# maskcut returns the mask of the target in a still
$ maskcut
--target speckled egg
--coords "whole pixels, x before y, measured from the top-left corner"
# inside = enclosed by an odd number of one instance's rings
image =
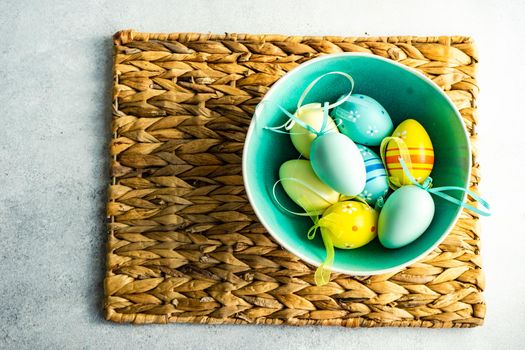
[[[368,96],[359,94],[354,94],[347,99],[344,103],[334,108],[331,114],[334,119],[340,119],[342,122],[339,128],[341,132],[351,138],[354,142],[365,145],[372,146],[378,146],[385,137],[391,135],[393,128],[393,123],[388,113],[382,105],[374,99]]]
[[[319,225],[324,235],[328,235],[335,247],[343,249],[354,249],[365,245],[374,239],[377,234],[377,226],[378,214],[373,208],[361,202],[355,201],[345,201],[334,204],[324,212],[322,217],[319,221]]]

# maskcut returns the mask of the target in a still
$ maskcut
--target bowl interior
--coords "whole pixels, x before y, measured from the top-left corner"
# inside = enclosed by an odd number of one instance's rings
[[[435,154],[435,164],[431,175],[435,187],[447,185],[466,187],[470,173],[470,149],[464,126],[459,115],[450,101],[440,90],[421,75],[387,60],[368,55],[338,54],[323,57],[306,63],[298,67],[278,81],[264,97],[271,102],[264,105],[257,119],[252,122],[246,141],[243,159],[244,179],[247,192],[255,212],[268,231],[287,249],[309,262],[318,265],[325,259],[325,250],[320,235],[312,241],[308,240],[306,234],[312,223],[309,219],[288,214],[279,209],[272,196],[272,186],[278,179],[278,169],[283,162],[298,158],[298,153],[293,146],[288,135],[280,134],[263,129],[264,126],[277,126],[286,121],[286,117],[275,105],[280,105],[293,113],[301,93],[309,83],[321,74],[332,71],[341,71],[351,74],[355,81],[354,92],[371,96],[384,106],[396,126],[402,121],[409,118],[418,120],[425,128],[433,143]],[[406,265],[429,251],[439,243],[457,220],[460,208],[433,195],[436,206],[436,213],[431,225],[421,237],[411,244],[400,249],[391,250],[383,248],[377,239],[365,246],[354,250],[336,250],[334,270],[354,274],[372,274],[381,273]],[[334,75],[325,78],[311,91],[305,103],[314,102],[334,101],[347,91],[349,84],[342,76]],[[277,194],[281,202],[289,208],[301,211],[286,195],[279,185]],[[450,192],[456,199],[463,200],[463,194]]]

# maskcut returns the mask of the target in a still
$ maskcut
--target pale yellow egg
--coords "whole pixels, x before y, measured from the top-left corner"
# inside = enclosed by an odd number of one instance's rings
[[[297,204],[306,211],[315,214],[321,214],[327,208],[337,202],[339,198],[339,194],[321,181],[314,172],[308,160],[300,159],[296,160],[289,160],[282,164],[279,170],[279,176],[283,187],[288,196]]]
[[[322,126],[324,113],[320,103],[311,103],[303,106],[297,110],[295,114],[297,118],[313,128],[315,130],[320,131]],[[296,122],[290,131],[291,141],[295,147],[304,157],[309,158],[311,145],[317,135],[310,132],[298,124]],[[325,129],[331,132],[339,132],[335,123],[332,118],[328,116]]]

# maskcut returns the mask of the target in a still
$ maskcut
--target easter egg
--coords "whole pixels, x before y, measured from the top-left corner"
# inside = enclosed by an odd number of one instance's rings
[[[411,162],[411,166],[409,170],[411,174],[419,183],[423,183],[425,179],[429,176],[432,170],[434,162],[434,150],[429,136],[421,124],[415,120],[411,119],[407,119],[397,126],[392,136],[400,138],[403,140],[407,147]],[[389,141],[386,149],[385,160],[387,171],[390,177],[398,181],[400,185],[408,185],[412,183],[406,176],[399,161],[400,153],[398,145],[394,141]]]
[[[310,126],[315,130],[320,131],[322,127],[324,113],[320,103],[311,103],[301,107],[296,111],[295,116],[300,120]],[[304,157],[309,158],[311,145],[317,135],[308,131],[296,122],[290,130],[291,141],[295,147]],[[332,119],[333,118],[328,117],[326,122],[325,129],[328,132],[339,132],[336,125]]]
[[[425,190],[413,185],[408,185],[400,188],[393,192],[387,200],[384,205],[379,216],[378,225],[378,234],[380,242],[385,248],[399,248],[410,244],[423,234],[429,226],[433,219],[435,208],[434,202],[430,194]]]
[[[302,160],[289,160],[282,164],[279,170],[279,177],[286,193],[292,200],[306,211],[317,214],[321,214],[323,210],[329,207],[333,204],[337,202],[339,198],[339,194],[321,181],[314,172],[309,161],[301,159]]]
[[[366,172],[366,182],[364,190],[357,196],[363,199],[368,203],[373,205],[377,201],[379,197],[386,197],[389,188],[387,172],[379,156],[366,146],[358,145],[357,146],[363,158]]]
[[[311,164],[314,171],[321,180],[337,192],[349,196],[355,196],[362,192],[365,186],[366,180],[366,173],[364,161],[355,143],[346,136],[339,133],[326,133],[317,137],[312,144],[311,151]]]
[[[393,123],[388,113],[379,102],[369,96],[358,94],[354,94],[347,99],[344,103],[333,109],[332,118],[342,119],[342,123],[339,127],[341,132],[351,138],[354,142],[366,145],[377,146],[380,144],[384,137],[391,135],[393,128]]]
[[[365,245],[374,239],[377,234],[377,226],[378,214],[374,209],[363,203],[356,201],[345,201],[334,204],[323,213],[323,217],[319,221],[319,225],[324,235],[326,234],[332,241],[335,247],[343,249],[354,249]]]

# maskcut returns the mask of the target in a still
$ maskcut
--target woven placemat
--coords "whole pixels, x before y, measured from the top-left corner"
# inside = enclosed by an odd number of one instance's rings
[[[440,246],[425,258],[399,272],[369,277],[353,277],[334,273],[329,284],[318,288],[313,281],[314,268],[280,247],[259,223],[246,197],[241,172],[243,141],[256,105],[274,82],[301,63],[323,54],[342,52],[365,52],[386,57],[421,71],[444,89],[457,106],[474,141],[477,118],[475,100],[478,90],[475,79],[476,52],[470,37],[311,37],[272,35],[227,34],[221,35],[188,33],[158,34],[123,31],[114,36],[115,50],[111,155],[112,159],[108,209],[109,225],[105,309],[107,319],[116,322],[152,323],[182,322],[219,324],[232,323],[311,325],[338,325],[350,327],[393,326],[429,327],[472,327],[483,323],[485,306],[482,295],[484,279],[480,264],[478,226],[478,216],[464,210],[456,226]],[[474,147],[471,190],[476,190],[480,176]]]

